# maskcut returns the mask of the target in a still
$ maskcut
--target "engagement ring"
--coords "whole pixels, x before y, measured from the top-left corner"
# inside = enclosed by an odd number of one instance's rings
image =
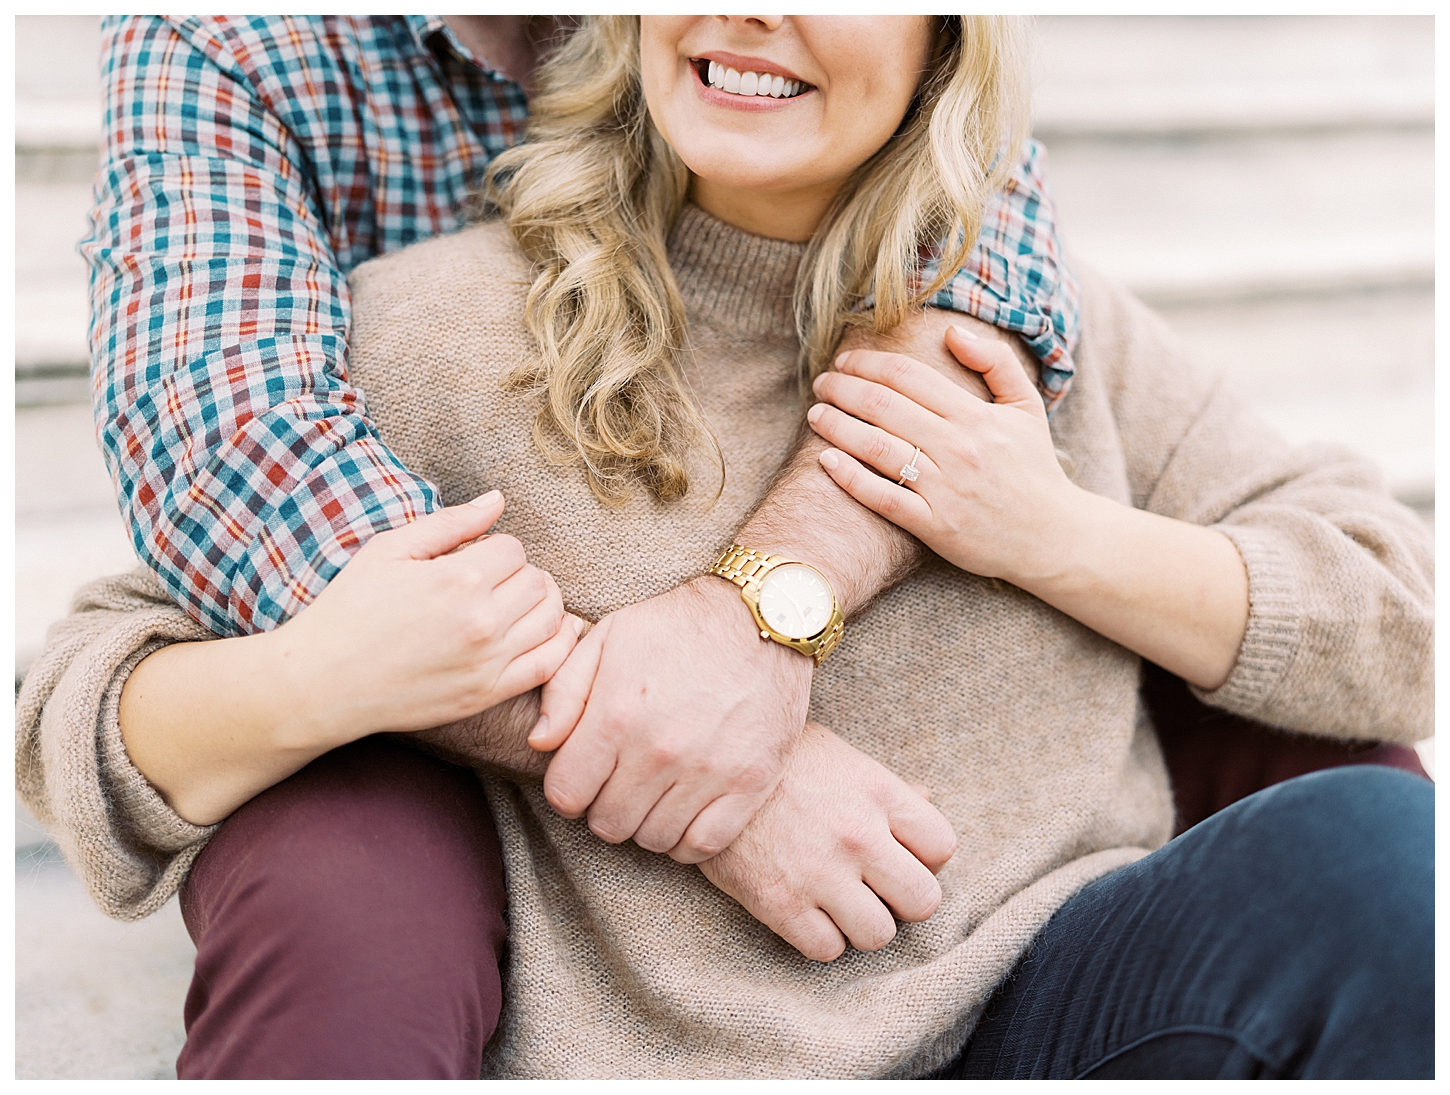
[[[903,467],[900,472],[900,478],[898,482],[898,487],[908,482],[913,482],[917,480],[919,476],[919,471],[915,465],[917,459],[921,452],[920,447],[915,447],[912,458]]]

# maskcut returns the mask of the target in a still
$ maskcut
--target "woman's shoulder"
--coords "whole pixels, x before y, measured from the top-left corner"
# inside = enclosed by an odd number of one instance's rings
[[[523,321],[531,268],[502,222],[488,222],[419,243],[360,265],[350,276],[351,320],[348,357],[352,383],[368,390],[370,403],[382,398],[392,387],[402,391],[408,383],[477,384],[484,373],[500,373],[534,346]]]
[[[531,280],[529,261],[521,252],[504,222],[495,220],[469,226],[456,232],[434,237],[370,260],[356,267],[349,276],[349,286],[356,305],[358,298],[390,297],[446,294],[446,299],[455,299],[459,292],[522,298]]]

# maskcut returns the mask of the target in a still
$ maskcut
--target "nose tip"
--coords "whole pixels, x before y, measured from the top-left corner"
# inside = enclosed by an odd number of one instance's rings
[[[738,16],[725,16],[728,21],[740,24],[752,24],[761,29],[773,31],[779,28],[785,19],[784,15],[742,15]]]

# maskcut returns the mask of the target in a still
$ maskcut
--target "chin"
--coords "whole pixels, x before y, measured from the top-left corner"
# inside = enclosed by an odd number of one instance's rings
[[[768,191],[794,189],[811,185],[813,180],[802,178],[799,171],[801,164],[801,156],[766,157],[755,151],[732,149],[723,142],[719,142],[711,153],[693,156],[687,151],[679,153],[682,160],[693,175],[729,189]]]

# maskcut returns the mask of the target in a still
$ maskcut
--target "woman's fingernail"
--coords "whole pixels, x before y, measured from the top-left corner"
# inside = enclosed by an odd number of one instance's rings
[[[842,352],[835,357],[833,364],[834,367],[839,370],[846,359],[848,355],[848,352]]]
[[[532,731],[530,732],[528,740],[531,742],[537,739],[541,739],[548,731],[549,721],[546,715],[541,715]]]
[[[806,414],[809,422],[814,423],[819,419],[824,412],[823,408],[823,404],[818,403],[811,406]]]
[[[819,456],[819,461],[823,466],[829,470],[835,470],[839,465],[839,459],[836,453],[831,450],[825,450]]]
[[[472,500],[469,504],[481,507],[488,507],[495,503],[501,496],[501,492],[496,489],[488,492]]]
[[[951,325],[950,329],[956,333],[961,337],[965,339],[974,341],[979,340],[979,336],[965,329],[955,325]]]
[[[583,617],[571,616],[572,625],[577,636],[583,633],[586,625]]]

